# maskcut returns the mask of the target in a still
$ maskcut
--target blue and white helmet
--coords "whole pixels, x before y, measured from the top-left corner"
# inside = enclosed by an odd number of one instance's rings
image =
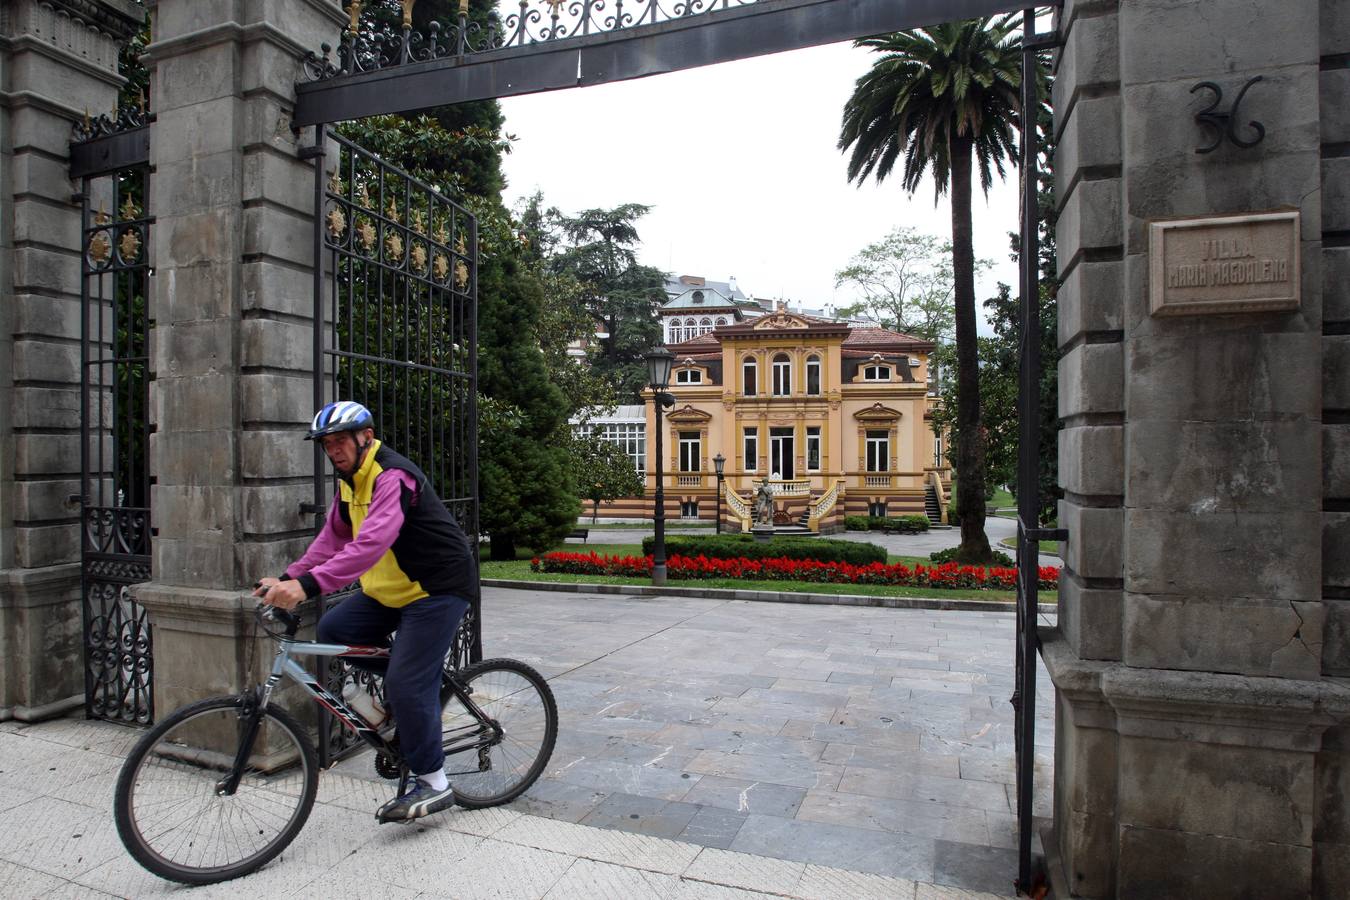
[[[374,427],[373,416],[367,408],[354,401],[336,401],[325,406],[317,413],[306,436],[306,440],[312,440],[324,435],[345,431],[353,431]]]

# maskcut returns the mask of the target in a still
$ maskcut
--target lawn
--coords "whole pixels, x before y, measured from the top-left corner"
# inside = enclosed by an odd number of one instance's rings
[[[1040,552],[1059,556],[1059,543],[1055,541],[1038,541]],[[999,545],[1016,553],[1016,539],[1012,537],[1008,537],[999,541]]]
[[[1013,601],[1016,594],[1007,591],[953,590],[876,585],[830,584],[801,581],[767,581],[735,579],[670,580],[669,586],[875,596],[968,599],[992,601]],[[646,580],[623,577],[531,572],[529,561],[532,555],[522,550],[515,561],[492,561],[484,559],[481,565],[482,578],[565,583],[608,584],[649,584]],[[603,555],[638,556],[642,553],[640,544],[590,544],[568,543],[556,549],[568,552],[593,552]],[[932,565],[927,558],[890,555],[887,562]]]

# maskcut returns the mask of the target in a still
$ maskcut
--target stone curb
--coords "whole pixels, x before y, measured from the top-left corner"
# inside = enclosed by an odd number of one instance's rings
[[[1011,601],[872,596],[868,595],[847,595],[666,586],[574,583],[502,579],[481,579],[482,586],[516,589],[530,589],[582,593],[616,594],[646,596],[670,596],[763,602],[953,611],[1014,612],[1017,606]],[[1038,613],[1051,614],[1057,613],[1057,604],[1038,604]]]

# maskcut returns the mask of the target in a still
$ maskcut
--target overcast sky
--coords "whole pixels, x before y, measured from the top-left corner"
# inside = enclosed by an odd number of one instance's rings
[[[834,286],[834,275],[857,251],[902,224],[949,238],[951,213],[945,199],[935,208],[931,181],[911,199],[901,190],[898,172],[880,186],[870,181],[859,188],[846,182],[846,158],[836,148],[843,105],[874,55],[842,43],[607,85],[503,99],[507,131],[519,138],[505,161],[508,205],[539,189],[547,203],[568,212],[635,202],[654,207],[640,223],[641,261],[666,271],[723,280],[735,275],[742,290],[757,297],[784,298],[811,309],[851,302],[851,292]],[[1017,230],[1017,171],[1011,166],[1008,180],[974,199],[975,253],[996,263],[976,284],[979,301],[993,294],[997,280],[1016,285],[1017,268],[1008,258],[1008,232]]]

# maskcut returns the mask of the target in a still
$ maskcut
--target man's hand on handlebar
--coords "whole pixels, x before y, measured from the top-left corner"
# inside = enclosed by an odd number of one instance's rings
[[[292,610],[300,603],[306,599],[305,592],[299,581],[293,580],[281,581],[276,578],[268,577],[260,580],[253,592],[253,596],[261,598],[264,603],[286,610]]]

